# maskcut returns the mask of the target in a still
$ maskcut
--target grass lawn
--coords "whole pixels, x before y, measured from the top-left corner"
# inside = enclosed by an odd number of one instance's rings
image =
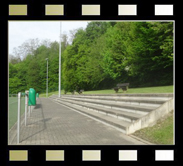
[[[8,115],[9,125],[9,129],[17,122],[17,118],[18,102],[18,97],[9,97],[9,110]],[[25,97],[21,97],[21,115],[24,113],[25,109]]]
[[[145,128],[135,132],[133,135],[134,135],[150,142],[161,145],[172,145],[173,143],[173,139],[174,135],[173,130],[173,112],[167,116],[167,117],[160,120],[154,126]]]
[[[126,93],[173,93],[173,85],[169,85],[171,86],[165,86],[151,87],[135,88],[129,88]],[[83,94],[116,94],[114,90],[112,89],[109,89],[105,90],[100,90],[88,91],[84,91]],[[58,94],[58,91],[54,91],[56,92],[52,92],[48,93],[48,96],[51,96],[53,94]],[[121,89],[120,89],[117,94],[121,94],[124,93]],[[46,96],[45,92],[44,94],[41,94],[38,96],[42,97],[46,97]],[[61,94],[64,94],[64,90],[63,91],[62,89]],[[71,92],[66,93],[69,94],[71,94]]]
[[[55,92],[50,92],[48,93],[48,97],[52,95],[53,94],[58,95],[58,91],[53,91]],[[46,97],[46,93],[41,93],[43,94],[39,94],[39,97]],[[64,90],[61,90],[61,94],[64,94]]]
[[[173,93],[173,86],[160,86],[158,87],[152,87],[136,88],[129,88],[126,93]],[[110,90],[105,90],[91,91],[87,91],[83,93],[85,94],[116,94],[114,90],[112,89],[108,89]],[[124,93],[121,89],[117,92],[120,94],[120,93]]]

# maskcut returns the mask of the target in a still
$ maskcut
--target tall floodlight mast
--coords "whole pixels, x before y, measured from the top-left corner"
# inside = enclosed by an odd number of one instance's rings
[[[47,61],[47,76],[46,89],[46,97],[48,97],[48,58],[44,59]]]
[[[61,97],[61,34],[62,26],[62,22],[60,22],[60,36],[59,49],[59,96],[57,97]]]

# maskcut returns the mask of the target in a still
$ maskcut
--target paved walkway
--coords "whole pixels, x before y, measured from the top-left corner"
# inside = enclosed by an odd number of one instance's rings
[[[48,98],[39,98],[36,105],[31,114],[31,117],[28,117],[27,121],[27,125],[25,128],[24,124],[21,126],[20,145],[133,145],[137,144],[140,145],[145,144],[130,137],[111,127],[90,118],[67,108],[54,102]],[[16,146],[16,135],[11,143]],[[8,134],[12,134],[13,130]]]

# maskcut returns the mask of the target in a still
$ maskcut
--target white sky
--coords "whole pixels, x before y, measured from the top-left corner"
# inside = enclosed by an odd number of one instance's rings
[[[21,45],[26,41],[29,39],[34,39],[38,38],[40,42],[41,41],[47,39],[48,39],[52,42],[55,41],[59,41],[60,31],[60,21],[9,21],[9,54],[13,54],[13,48]],[[67,34],[69,35],[69,31],[72,30],[76,29],[81,28],[81,27],[85,29],[89,21],[62,21],[62,33]]]

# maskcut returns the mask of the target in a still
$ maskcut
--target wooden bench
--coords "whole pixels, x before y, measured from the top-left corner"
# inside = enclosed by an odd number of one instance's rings
[[[80,94],[81,94],[85,91],[82,89],[77,92]]]
[[[127,91],[129,84],[130,83],[122,83],[124,84],[119,83],[118,82],[117,87],[112,88],[114,89],[116,93],[120,90],[118,89],[122,89],[124,93],[126,91]]]

